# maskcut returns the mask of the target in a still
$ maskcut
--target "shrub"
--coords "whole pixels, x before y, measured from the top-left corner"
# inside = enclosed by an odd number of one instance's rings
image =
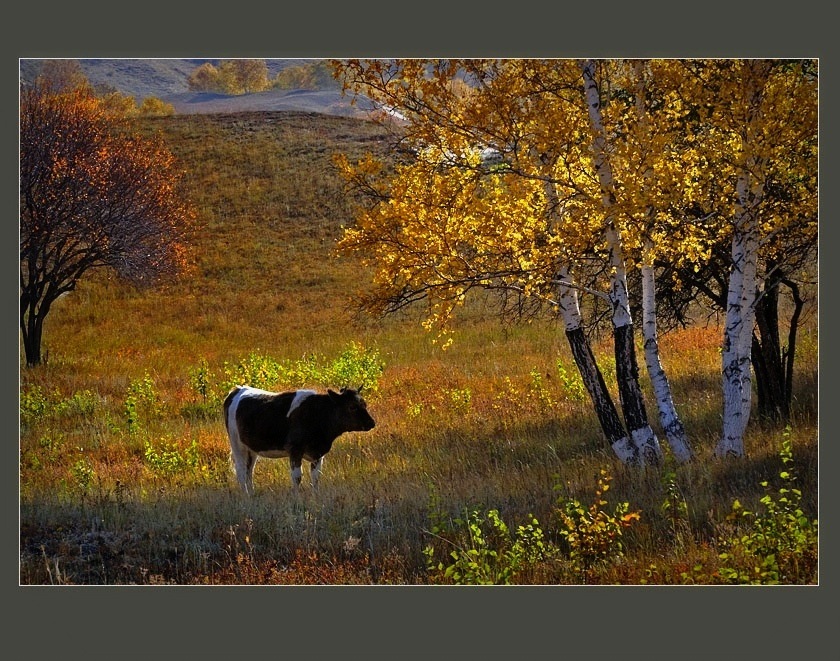
[[[142,116],[157,117],[170,116],[175,114],[175,109],[173,105],[162,100],[156,97],[148,97],[143,100],[138,109],[138,113]]]
[[[379,380],[384,370],[385,364],[377,350],[365,348],[363,345],[353,342],[334,359],[324,370],[321,380],[335,385],[356,388],[362,388],[369,391],[377,390]]]
[[[71,466],[71,472],[75,486],[85,495],[88,491],[95,476],[95,470],[90,461],[85,458],[80,458]]]
[[[157,391],[153,379],[146,372],[142,379],[132,380],[128,388],[124,403],[124,411],[129,433],[132,434],[139,430],[141,417],[147,419],[159,418],[163,413],[163,403]]]
[[[430,516],[432,523],[430,533],[435,541],[425,547],[423,553],[433,582],[473,585],[511,584],[520,572],[554,556],[555,548],[547,542],[537,519],[531,514],[526,525],[519,525],[512,534],[496,509],[491,509],[484,513],[477,509],[468,511],[465,519],[455,518],[452,529],[438,510],[433,510]]]
[[[609,490],[612,478],[605,469],[601,469],[594,501],[587,509],[576,499],[559,498],[557,513],[562,526],[558,533],[567,541],[572,569],[584,576],[597,565],[610,561],[623,555],[625,550],[622,540],[623,530],[641,518],[638,511],[631,512],[629,503],[625,502],[617,504],[611,513],[604,508],[609,504],[603,495]]]
[[[197,441],[193,440],[189,446],[183,449],[174,441],[161,440],[157,447],[147,440],[144,443],[144,462],[153,472],[162,476],[168,477],[198,468],[200,461]]]
[[[808,583],[814,581],[817,562],[818,536],[818,521],[805,515],[800,503],[802,491],[795,487],[796,477],[793,470],[792,446],[789,426],[783,434],[780,455],[783,465],[779,475],[782,484],[774,494],[768,481],[760,482],[766,494],[760,499],[762,510],[754,512],[746,509],[736,498],[728,518],[729,522],[747,524],[743,535],[720,539],[725,550],[718,555],[723,564],[718,571],[720,578],[727,583],[746,584]]]
[[[210,407],[216,409],[233,386],[244,384],[268,390],[285,390],[317,385],[325,387],[361,387],[368,391],[376,391],[385,365],[378,351],[353,342],[331,360],[310,353],[296,360],[279,361],[269,356],[254,351],[235,364],[224,363],[220,375],[214,376],[205,360],[190,370],[190,386],[201,398],[201,408]],[[184,413],[196,413],[196,407],[189,407]],[[219,384],[216,389],[211,386],[214,381]]]
[[[558,358],[556,365],[559,380],[563,385],[565,391],[568,398],[573,401],[584,401],[586,397],[587,393],[580,374],[577,369],[573,370],[571,376],[559,358]]]
[[[50,402],[40,386],[34,386],[20,393],[20,414],[23,422],[28,423],[46,415]]]
[[[88,390],[74,392],[71,396],[64,398],[58,391],[54,391],[52,396],[48,396],[40,386],[34,386],[20,393],[20,411],[21,421],[25,424],[31,424],[39,419],[47,417],[57,417],[74,415],[89,416],[93,413],[99,400],[99,396]]]

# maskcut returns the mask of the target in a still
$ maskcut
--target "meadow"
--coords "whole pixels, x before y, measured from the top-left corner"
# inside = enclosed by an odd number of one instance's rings
[[[746,438],[747,458],[723,462],[711,457],[720,429],[720,328],[712,318],[661,337],[662,357],[697,459],[643,469],[619,465],[604,440],[574,367],[561,325],[551,318],[513,325],[488,314],[490,301],[474,299],[457,319],[453,345],[444,352],[421,327],[422,310],[379,320],[359,314],[353,301],[369,280],[360,264],[333,251],[342,226],[352,222],[351,206],[331,162],[336,151],[357,159],[368,151],[388,153],[383,129],[363,120],[299,113],[245,113],[143,119],[142,130],[161,133],[186,170],[190,195],[199,213],[195,268],[176,284],[157,290],[133,290],[104,272],[90,275],[56,305],[45,323],[45,364],[20,371],[20,584],[415,584],[495,582],[554,584],[818,583],[816,527],[818,497],[817,332],[814,309],[799,334],[792,419],[789,429],[752,422]],[[340,437],[326,458],[320,487],[292,492],[287,460],[259,460],[255,472],[256,496],[245,498],[233,476],[220,405],[230,385],[243,381],[266,388],[365,386],[376,429]],[[595,338],[596,354],[616,399],[610,337]]]

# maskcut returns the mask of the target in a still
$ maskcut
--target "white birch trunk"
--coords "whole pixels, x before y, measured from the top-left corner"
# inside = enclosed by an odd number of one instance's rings
[[[658,344],[655,297],[655,275],[653,265],[645,261],[641,268],[642,284],[642,308],[643,320],[642,327],[646,365],[655,395],[658,408],[660,422],[667,441],[676,460],[681,463],[688,461],[692,458],[692,452],[687,439],[683,425],[677,412],[672,398],[670,386],[667,376],[661,364]]]
[[[661,363],[657,333],[655,272],[653,265],[653,246],[650,237],[645,237],[641,269],[642,291],[642,330],[645,361],[657,404],[660,423],[673,455],[680,464],[692,459],[692,452],[687,439],[684,427],[674,405],[669,381]],[[647,133],[648,123],[646,107],[646,91],[644,81],[644,64],[637,60],[634,64],[636,76],[636,109],[640,128]],[[652,178],[651,168],[647,167],[644,173],[645,180],[649,182]],[[645,214],[648,220],[652,219],[653,211],[649,206]]]
[[[739,209],[732,241],[732,269],[730,274],[722,355],[723,393],[723,416],[722,435],[715,451],[717,457],[740,457],[744,455],[744,437],[751,413],[752,395],[751,356],[752,337],[755,320],[757,254],[759,245],[755,218],[749,207],[763,195],[763,189],[749,173],[748,168],[755,164],[747,164],[739,177],[737,187]]]
[[[742,390],[744,385],[743,372],[744,366],[741,335],[745,322],[742,306],[744,301],[744,276],[746,249],[746,237],[737,230],[732,240],[732,268],[728,285],[727,304],[722,352],[723,408],[722,436],[714,453],[720,457],[732,456],[739,457],[744,455],[743,432],[745,428]]]
[[[760,113],[761,93],[769,72],[769,64],[761,61],[747,62],[747,74],[745,78],[745,123],[741,134],[743,159],[739,166],[736,188],[737,204],[732,243],[732,268],[730,275],[722,355],[723,389],[723,415],[722,434],[714,454],[719,457],[740,457],[745,454],[744,437],[750,417],[752,400],[751,354],[757,287],[756,273],[759,245],[758,225],[754,209],[762,201],[764,193],[763,162],[757,155],[759,144],[752,144],[750,140],[760,140],[761,131],[751,124],[761,121]]]
[[[614,203],[614,187],[612,173],[607,157],[605,132],[601,115],[599,90],[595,78],[595,62],[587,59],[581,66],[585,85],[585,96],[591,125],[593,129],[593,158],[601,189],[603,206],[608,212]],[[622,404],[631,437],[643,462],[656,463],[661,459],[661,449],[657,438],[647,422],[634,365],[625,365],[626,373],[625,383],[620,382]],[[621,337],[623,342],[632,342],[632,318],[630,312],[626,274],[620,238],[612,218],[608,217],[604,234],[610,253],[611,275],[611,290],[610,294],[613,310],[612,320],[617,339]],[[619,362],[625,358],[619,355],[617,343],[617,370],[621,369]],[[632,355],[632,347],[625,347],[625,354]]]
[[[616,456],[623,464],[635,464],[639,458],[637,447],[627,435],[610,400],[601,376],[594,361],[594,356],[590,362],[576,355],[575,360],[594,405],[603,429]],[[558,305],[570,345],[575,342],[574,337],[583,338],[583,332],[577,292],[573,287],[560,284],[558,288]],[[558,270],[558,277],[561,283],[571,282],[569,269],[565,266]],[[573,345],[573,353],[582,353],[580,349],[576,352]]]
[[[755,223],[752,222],[747,232],[746,241],[746,249],[742,295],[742,309],[744,313],[744,323],[739,339],[739,354],[742,360],[743,367],[741,375],[742,382],[741,403],[741,435],[744,435],[751,414],[752,394],[752,339],[755,326],[757,294],[757,263],[759,243]]]
[[[751,349],[752,336],[755,319],[757,239],[753,222],[743,218],[738,222],[732,241],[732,268],[729,283],[722,355],[723,395],[723,413],[722,436],[715,450],[716,457],[740,457],[744,455],[744,437],[749,420],[752,400]]]

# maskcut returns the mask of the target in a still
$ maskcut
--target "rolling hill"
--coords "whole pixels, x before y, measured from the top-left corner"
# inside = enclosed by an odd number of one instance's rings
[[[361,104],[357,107],[351,106],[349,98],[334,90],[271,90],[264,92],[240,95],[229,95],[213,93],[199,93],[189,90],[188,79],[193,70],[203,62],[217,60],[197,59],[130,59],[103,58],[79,60],[84,73],[94,86],[104,86],[134,97],[138,102],[152,95],[172,104],[178,114],[195,114],[270,111],[293,111],[312,112],[340,116],[365,116],[372,105]],[[22,59],[20,63],[20,77],[23,82],[31,82],[39,75],[42,59]],[[266,59],[270,78],[275,77],[283,68],[315,61],[311,59]]]

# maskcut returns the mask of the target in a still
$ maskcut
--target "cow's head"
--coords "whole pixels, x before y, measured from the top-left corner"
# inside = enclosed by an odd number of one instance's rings
[[[367,410],[366,403],[360,394],[361,388],[357,390],[346,388],[342,388],[340,392],[328,390],[329,399],[335,404],[338,417],[346,431],[368,431],[374,428],[375,422]]]

